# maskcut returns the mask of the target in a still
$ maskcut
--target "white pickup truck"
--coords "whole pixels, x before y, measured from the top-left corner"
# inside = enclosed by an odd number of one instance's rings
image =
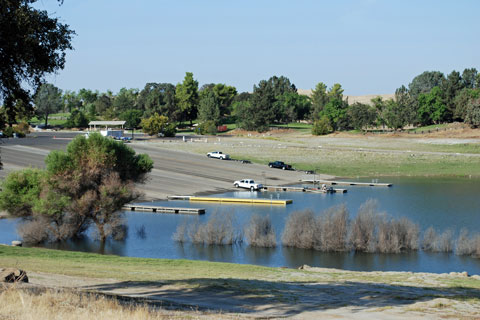
[[[228,154],[223,154],[222,152],[218,151],[213,151],[215,152],[211,152],[207,153],[207,157],[211,158],[215,158],[223,160],[227,160],[231,158],[230,157]]]
[[[262,184],[255,183],[254,180],[250,179],[241,179],[243,180],[236,181],[234,182],[234,186],[237,188],[244,188],[249,189],[252,191],[256,190],[260,190],[263,186]]]

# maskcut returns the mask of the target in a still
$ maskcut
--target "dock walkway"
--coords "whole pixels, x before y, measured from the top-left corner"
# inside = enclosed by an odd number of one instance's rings
[[[154,205],[129,204],[124,206],[124,210],[137,211],[147,211],[161,213],[184,214],[194,214],[198,215],[205,214],[205,208],[186,208],[170,207],[166,207]]]
[[[319,180],[307,179],[302,179],[301,182],[310,183],[322,184],[333,185],[339,185],[360,186],[364,186],[385,187],[390,187],[394,184],[388,183],[361,182],[341,181],[325,180],[317,179]]]
[[[322,190],[319,188],[297,187],[281,186],[264,186],[261,191],[272,191],[279,192],[277,191],[290,192],[301,192],[320,193],[346,193],[348,189],[340,189]]]

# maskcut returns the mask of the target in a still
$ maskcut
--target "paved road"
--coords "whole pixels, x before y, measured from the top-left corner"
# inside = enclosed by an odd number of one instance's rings
[[[210,159],[205,156],[176,150],[173,145],[166,143],[161,143],[140,140],[129,144],[138,153],[148,153],[154,162],[154,167],[146,184],[139,186],[147,199],[163,199],[169,195],[187,195],[225,192],[233,189],[233,181],[238,179],[249,178],[271,185],[280,185],[298,182],[304,175],[300,172],[271,169],[263,165],[240,163],[242,162]],[[52,150],[64,150],[66,146],[77,133],[36,133],[24,139],[5,139],[0,145],[1,155],[5,170],[0,171],[0,177],[4,177],[10,171],[26,167],[34,167],[43,168],[46,155]]]

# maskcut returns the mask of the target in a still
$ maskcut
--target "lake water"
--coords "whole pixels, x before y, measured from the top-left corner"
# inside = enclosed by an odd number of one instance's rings
[[[171,239],[178,225],[187,220],[205,222],[213,212],[224,213],[232,213],[239,229],[249,221],[252,214],[269,215],[276,231],[278,244],[288,215],[294,211],[308,209],[318,213],[334,205],[345,204],[350,213],[350,218],[354,217],[360,205],[368,199],[378,199],[379,209],[394,217],[406,217],[420,225],[422,231],[431,226],[439,230],[452,229],[457,235],[461,228],[467,227],[470,231],[480,231],[480,180],[453,178],[392,178],[379,181],[393,183],[394,187],[370,187],[338,186],[349,190],[344,194],[317,194],[289,192],[253,192],[245,191],[231,192],[219,195],[229,197],[255,197],[273,199],[292,199],[294,203],[286,206],[266,205],[259,206],[206,203],[192,203],[185,201],[157,202],[164,206],[206,208],[207,214],[200,216],[195,216],[142,212],[126,212],[130,233],[125,241],[109,241],[104,245],[88,238],[80,241],[46,245],[52,248],[139,257],[205,260],[274,266],[297,267],[304,264],[313,266],[368,271],[376,270],[393,271],[434,272],[436,273],[466,271],[472,274],[480,274],[480,259],[448,254],[418,252],[397,254],[324,253],[311,250],[303,250],[279,246],[273,249],[253,248],[246,244],[229,246],[209,246],[190,244],[180,244]],[[0,243],[8,243],[18,238],[15,232],[16,220],[0,219]],[[136,232],[142,228],[146,233]]]

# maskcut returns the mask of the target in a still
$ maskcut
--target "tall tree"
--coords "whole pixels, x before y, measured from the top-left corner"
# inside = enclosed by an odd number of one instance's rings
[[[147,116],[153,115],[155,112],[166,116],[171,120],[176,121],[179,115],[175,101],[175,85],[168,83],[147,83],[143,89],[142,89],[137,98],[137,106],[139,110],[143,110]]]
[[[231,113],[231,106],[233,102],[233,100],[237,94],[237,91],[235,87],[226,85],[224,84],[216,84],[212,89],[219,103],[220,113],[222,117]]]
[[[327,87],[323,82],[319,82],[316,86],[314,90],[312,90],[312,94],[311,98],[312,102],[312,116],[313,120],[319,120],[319,115],[322,110],[329,100],[329,98],[327,94]]]
[[[415,77],[409,85],[409,91],[412,97],[417,99],[420,94],[429,92],[436,86],[440,86],[445,79],[444,74],[438,71],[426,71],[421,74]]]
[[[416,100],[411,96],[407,88],[403,84],[400,88],[396,89],[395,94],[395,101],[397,105],[400,114],[398,115],[402,118],[401,120],[405,125],[410,124],[415,124],[417,119],[416,115],[417,113],[417,108],[418,104]]]
[[[201,91],[200,97],[200,101],[198,109],[198,120],[202,123],[209,121],[214,121],[215,125],[219,125],[221,116],[220,111],[220,104],[216,95],[213,90],[208,89]]]
[[[306,96],[291,92],[286,92],[280,96],[277,96],[274,105],[275,115],[276,121],[286,123],[298,120],[302,120],[306,118],[306,116],[310,114],[311,103],[309,98]]]
[[[476,68],[467,68],[462,72],[462,76],[461,76],[463,87],[467,88],[472,89],[476,87],[476,79],[478,75],[478,72]]]
[[[419,104],[419,108],[417,112],[418,122],[423,125],[430,125],[434,123],[439,123],[444,121],[447,110],[443,97],[444,95],[440,87],[435,87],[428,93],[422,93],[418,98]]]
[[[446,107],[446,111],[443,117],[443,121],[451,122],[455,111],[455,105],[454,100],[459,91],[463,88],[462,80],[459,72],[453,70],[442,83],[441,87],[444,97],[444,102]]]
[[[259,132],[263,132],[268,131],[270,125],[275,119],[274,104],[276,100],[275,94],[270,81],[261,80],[258,85],[254,85],[254,89],[251,98],[251,106],[253,110],[252,114],[247,114],[243,115],[250,118],[255,128]]]
[[[31,92],[26,88],[30,88],[37,92],[45,75],[63,68],[65,63],[65,50],[72,49],[71,42],[74,31],[70,30],[68,25],[59,23],[58,19],[49,17],[46,11],[33,8],[33,4],[38,0],[9,0],[0,2],[0,101],[2,101],[9,119],[14,122],[18,111],[15,107],[17,100],[22,100],[25,108],[32,110],[31,101]]]
[[[58,88],[51,84],[48,83],[41,85],[41,86],[36,94],[34,99],[36,107],[36,114],[40,117],[44,119],[45,126],[49,125],[48,124],[48,118],[50,114],[55,113],[61,110],[63,106],[62,95],[62,91]]]
[[[347,111],[351,122],[354,128],[358,130],[367,130],[368,126],[371,126],[375,124],[376,116],[376,109],[373,107],[362,103],[356,102],[350,106]]]
[[[185,76],[184,81],[176,86],[176,98],[177,104],[182,115],[183,120],[189,121],[191,126],[197,116],[198,106],[199,101],[198,88],[198,81],[194,80],[193,73],[187,72]]]
[[[119,92],[113,101],[113,107],[117,116],[123,112],[136,107],[136,99],[138,94],[138,90],[136,89],[131,89],[121,88]]]
[[[480,98],[480,89],[472,89],[464,88],[457,94],[454,100],[455,108],[454,116],[454,120],[460,121],[464,121],[466,116],[467,111],[467,107],[470,101],[470,100]]]

